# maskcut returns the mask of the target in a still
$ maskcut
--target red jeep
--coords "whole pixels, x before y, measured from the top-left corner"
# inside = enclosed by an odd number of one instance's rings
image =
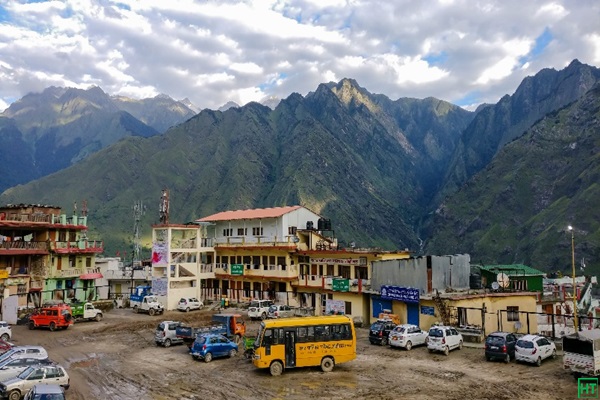
[[[48,327],[52,332],[58,328],[66,329],[74,323],[70,306],[63,304],[46,306],[38,310],[30,316],[28,326],[31,331],[37,327]]]

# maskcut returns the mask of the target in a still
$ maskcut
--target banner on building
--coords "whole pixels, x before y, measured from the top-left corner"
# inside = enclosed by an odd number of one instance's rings
[[[359,259],[347,259],[325,258],[311,258],[310,261],[311,264],[315,264],[346,265],[359,265],[360,261]]]
[[[435,312],[434,307],[430,306],[421,306],[421,314],[435,316]]]
[[[162,243],[154,242],[152,248],[152,264],[155,265],[168,264],[168,249],[166,244]]]
[[[244,265],[242,264],[231,264],[231,275],[243,275],[244,267]]]
[[[152,280],[152,288],[151,290],[152,294],[162,296],[166,296],[168,292],[168,282],[167,278],[157,277],[153,277]]]
[[[413,288],[407,288],[395,286],[386,285],[382,285],[380,290],[382,299],[391,300],[401,301],[407,303],[419,303],[419,289]]]
[[[345,314],[345,301],[341,300],[337,300],[327,299],[326,302],[326,313],[327,315],[336,314]]]
[[[332,282],[332,290],[334,291],[347,292],[349,291],[349,279],[333,279]]]

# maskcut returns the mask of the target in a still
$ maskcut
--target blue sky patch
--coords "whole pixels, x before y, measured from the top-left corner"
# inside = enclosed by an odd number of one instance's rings
[[[439,66],[443,64],[447,61],[448,57],[447,53],[445,52],[440,52],[440,53],[426,55],[426,56],[422,57],[423,60],[428,62],[429,65]]]
[[[115,6],[118,8],[123,9],[129,11],[131,11],[131,7],[129,5],[122,3],[115,3]]]
[[[522,66],[526,63],[534,59],[538,56],[544,52],[544,51],[554,38],[549,28],[546,28],[542,34],[535,39],[535,43],[533,47],[529,53],[519,59],[520,65]]]
[[[10,15],[6,10],[4,7],[0,6],[0,22],[10,21],[11,20]]]
[[[480,100],[479,99],[481,95],[479,91],[476,91],[468,93],[466,95],[459,99],[454,102],[453,103],[461,107],[469,106],[475,104],[479,104]]]

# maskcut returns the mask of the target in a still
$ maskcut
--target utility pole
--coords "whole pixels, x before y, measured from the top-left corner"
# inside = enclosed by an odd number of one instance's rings
[[[169,222],[169,192],[166,188],[162,190],[160,205],[159,210],[160,219],[160,223],[163,224],[167,225]]]

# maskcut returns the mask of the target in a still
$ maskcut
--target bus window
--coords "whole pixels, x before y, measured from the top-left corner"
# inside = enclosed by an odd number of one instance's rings
[[[262,347],[274,344],[273,339],[273,330],[271,329],[266,329],[264,335],[262,342]]]
[[[329,341],[330,339],[330,326],[326,325],[322,325],[320,326],[315,326],[315,341]]]
[[[307,328],[305,327],[299,327],[298,330],[298,342],[306,342],[307,340]]]
[[[352,339],[352,332],[349,324],[343,324],[345,325],[341,325],[341,339],[344,340],[348,340]]]

